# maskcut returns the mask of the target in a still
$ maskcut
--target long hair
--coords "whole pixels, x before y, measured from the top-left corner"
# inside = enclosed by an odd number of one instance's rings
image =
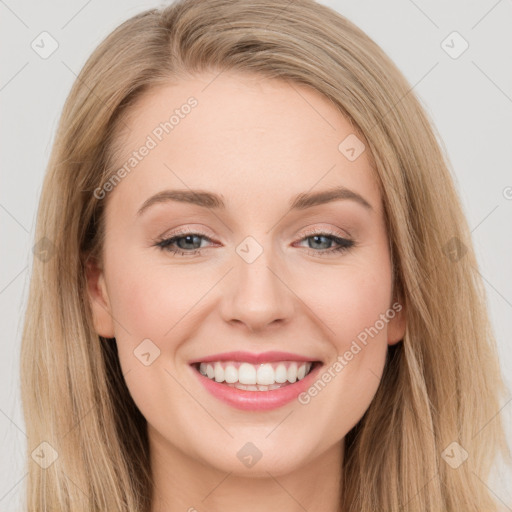
[[[124,382],[114,340],[105,340],[94,331],[84,268],[89,257],[101,258],[105,201],[94,193],[115,171],[112,164],[124,116],[137,99],[154,88],[205,71],[236,71],[308,86],[325,95],[365,139],[372,166],[382,194],[393,264],[395,294],[406,308],[407,326],[403,340],[389,349],[381,384],[366,413],[346,437],[340,509],[344,512],[405,511],[493,511],[497,509],[486,483],[497,455],[508,450],[498,411],[504,388],[483,288],[468,228],[454,185],[447,157],[443,153],[432,124],[408,82],[384,52],[365,33],[334,10],[310,0],[183,0],[162,8],[144,11],[121,24],[93,51],[74,84],[63,109],[43,185],[36,227],[36,240],[44,250],[34,258],[21,349],[21,392],[28,439],[26,507],[29,512],[81,512],[85,511],[150,512],[152,487],[146,420],[135,405]],[[460,461],[467,457],[457,468],[448,459],[456,454]]]

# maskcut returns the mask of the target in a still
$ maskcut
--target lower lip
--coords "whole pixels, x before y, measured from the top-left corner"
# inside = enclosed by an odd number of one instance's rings
[[[282,388],[266,391],[250,391],[237,389],[224,384],[219,383],[202,375],[199,371],[192,367],[191,368],[205,388],[214,396],[223,402],[233,407],[243,410],[251,410],[258,411],[274,409],[281,407],[292,401],[309,388],[317,375],[322,365],[318,364],[308,375],[301,380]]]

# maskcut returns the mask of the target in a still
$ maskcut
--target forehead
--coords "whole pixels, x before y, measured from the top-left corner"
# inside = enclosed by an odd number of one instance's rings
[[[116,155],[115,169],[125,166],[129,171],[111,194],[137,203],[165,188],[197,188],[213,190],[225,196],[236,194],[238,198],[260,197],[269,203],[286,193],[286,197],[310,190],[342,185],[363,193],[377,205],[379,201],[379,194],[366,149],[355,159],[349,159],[343,152],[346,145],[360,144],[358,153],[366,142],[330,100],[315,90],[300,84],[230,72],[217,74],[204,74],[153,89],[142,96],[123,118],[124,132],[118,141],[121,151]]]

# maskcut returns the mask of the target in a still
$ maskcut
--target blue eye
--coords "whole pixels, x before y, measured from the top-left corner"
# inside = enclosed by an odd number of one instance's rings
[[[202,239],[212,242],[210,238],[201,233],[181,233],[169,238],[159,240],[155,245],[161,249],[176,255],[188,257],[200,254],[202,249],[201,244]],[[337,236],[330,233],[316,232],[303,238],[299,241],[313,240],[312,244],[310,242],[306,252],[315,256],[321,256],[344,252],[348,250],[356,244],[353,240]],[[315,250],[311,245],[313,244],[326,245],[325,239],[328,245],[334,243],[338,246]]]
[[[316,233],[307,236],[301,240],[308,240],[312,239],[314,244],[325,245],[325,242],[322,242],[322,239],[327,240],[329,245],[331,245],[333,241],[338,246],[327,248],[321,252],[313,251],[313,255],[328,255],[334,253],[338,253],[346,251],[355,245],[354,241],[349,239],[336,236],[334,234],[324,233]],[[311,246],[311,242],[309,243],[308,253]]]
[[[176,254],[187,256],[194,255],[200,253],[200,248],[192,248],[192,250],[183,250],[186,246],[188,244],[197,244],[197,240],[203,238],[212,241],[204,235],[197,233],[185,233],[187,234],[182,234],[165,239],[159,241],[156,245],[163,250]],[[172,245],[178,244],[178,249]],[[187,242],[180,243],[183,239]],[[199,247],[201,243],[199,240]],[[181,246],[185,245],[185,247]]]

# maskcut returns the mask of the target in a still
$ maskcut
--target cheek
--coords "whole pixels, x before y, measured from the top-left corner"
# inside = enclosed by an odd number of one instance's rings
[[[163,425],[170,425],[173,419],[170,411],[162,412],[162,404],[174,404],[177,408],[190,406],[190,397],[176,381],[173,377],[174,369],[169,359],[176,350],[189,325],[189,318],[188,314],[202,292],[190,284],[193,272],[185,273],[166,265],[149,264],[149,257],[144,260],[128,250],[123,252],[124,256],[117,265],[110,264],[108,270],[110,281],[113,285],[109,287],[113,317],[115,318],[115,332],[119,359],[126,383],[134,402],[145,417],[154,419],[159,418]],[[116,261],[113,253],[110,262]]]
[[[306,298],[307,305],[312,309],[324,325],[329,328],[326,332],[339,353],[343,353],[348,350],[353,340],[358,339],[363,342],[367,336],[377,340],[386,339],[387,321],[382,319],[391,308],[390,300],[392,283],[390,269],[384,260],[370,264],[358,264],[316,271],[314,281],[309,280],[309,286],[301,285],[301,297]]]
[[[365,334],[377,339],[386,339],[387,323],[381,320],[390,307],[389,299],[391,287],[387,279],[383,279],[384,276],[377,276],[373,279],[368,275],[354,283],[350,292],[341,295],[339,302],[339,313],[336,328],[340,334],[340,338],[343,342],[339,349],[344,349],[348,341],[359,340],[364,343],[366,339]]]
[[[337,272],[316,282],[321,284],[311,296],[313,308],[320,316],[323,324],[329,327],[326,332],[333,348],[331,357],[313,384],[302,396],[299,401],[320,421],[330,425],[330,441],[340,438],[348,432],[364,414],[371,402],[378,388],[387,353],[387,325],[395,315],[390,303],[391,289],[391,271],[386,259],[382,258],[371,263],[343,267]]]
[[[131,258],[126,257],[119,265],[111,266],[111,280],[115,285],[110,293],[113,315],[127,330],[119,329],[122,338],[126,337],[126,330],[138,339],[142,337],[159,340],[167,336],[180,320],[184,318],[198,300],[207,290],[205,280],[198,281],[192,272],[162,264],[155,265],[150,263],[151,259]]]
[[[325,383],[337,397],[336,402],[347,411],[352,411],[355,415],[351,419],[362,415],[376,392],[384,365],[387,351],[387,327],[396,314],[390,302],[392,283],[391,271],[388,260],[384,257],[368,259],[357,264],[344,266],[337,269],[318,273],[315,280],[317,284],[309,295],[308,304],[321,320],[316,324],[325,326],[324,332],[332,347],[331,356],[319,378],[323,383],[316,387],[322,390]],[[327,408],[333,396],[329,392],[324,394],[319,403],[325,401]]]

